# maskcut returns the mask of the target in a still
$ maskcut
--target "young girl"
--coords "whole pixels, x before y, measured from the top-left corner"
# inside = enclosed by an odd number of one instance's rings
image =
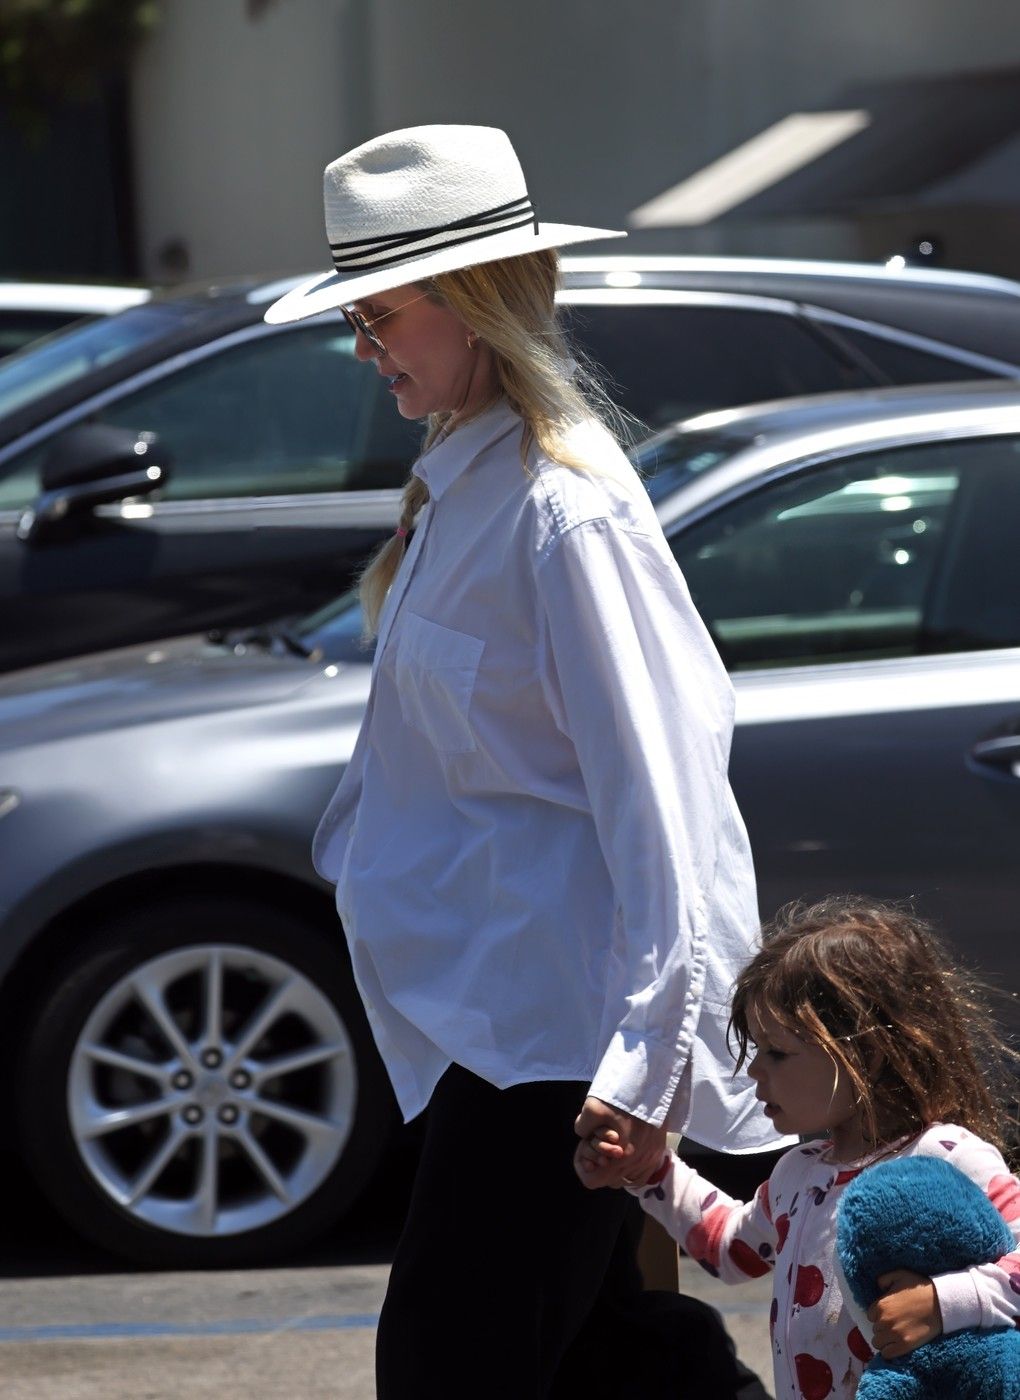
[[[836,1206],[847,1183],[875,1163],[898,1156],[927,1155],[945,1157],[986,1192],[1020,1241],[1020,1185],[1000,1155],[999,1116],[985,1077],[985,1067],[1003,1058],[989,1019],[923,925],[897,910],[857,901],[833,900],[808,908],[792,906],[767,930],[764,946],[737,980],[731,1026],[766,1113],[781,1133],[825,1136],[787,1151],[749,1204],[733,1201],[670,1153],[650,1179],[626,1183],[690,1255],[712,1274],[733,1283],[774,1271],[770,1322],[777,1400],[850,1400],[873,1349],[889,1360],[941,1334],[972,1326],[1002,1326],[1020,1316],[1020,1249],[989,1265],[929,1280],[900,1269],[881,1279],[885,1294],[864,1319],[841,1295],[835,1267]],[[626,1166],[624,1151],[612,1132],[589,1137],[578,1152],[578,1168],[585,1185],[613,1184]]]

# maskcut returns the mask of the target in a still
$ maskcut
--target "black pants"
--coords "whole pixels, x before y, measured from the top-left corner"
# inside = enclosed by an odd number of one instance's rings
[[[663,1295],[641,1295],[635,1256],[641,1209],[625,1191],[586,1191],[572,1173],[573,1121],[584,1100],[586,1084],[542,1081],[501,1091],[455,1065],[443,1076],[430,1105],[420,1163],[379,1326],[377,1345],[377,1400],[559,1400],[642,1397],[702,1395],[724,1400],[736,1392],[732,1351],[716,1314],[692,1300],[694,1347],[712,1382],[704,1392],[685,1387],[669,1354],[683,1340],[672,1327],[665,1347],[658,1338],[660,1317],[647,1318],[642,1303]],[[640,1388],[642,1380],[668,1375],[662,1388]]]

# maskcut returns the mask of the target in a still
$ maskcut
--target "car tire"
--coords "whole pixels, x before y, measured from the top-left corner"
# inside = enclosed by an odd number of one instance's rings
[[[301,918],[255,900],[194,897],[166,901],[103,921],[41,998],[26,1043],[19,1106],[21,1140],[29,1166],[50,1202],[76,1230],[115,1254],[157,1267],[230,1267],[270,1261],[328,1230],[355,1201],[386,1149],[397,1121],[394,1099],[357,995],[340,929],[332,938]]]

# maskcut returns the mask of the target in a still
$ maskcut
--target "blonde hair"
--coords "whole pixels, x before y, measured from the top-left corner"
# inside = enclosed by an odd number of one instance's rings
[[[1007,1067],[1016,1065],[1017,1055],[1004,1045],[979,991],[950,960],[928,925],[896,907],[851,897],[834,897],[811,906],[786,905],[765,930],[763,947],[737,978],[730,1024],[739,1048],[738,1069],[748,1057],[749,1015],[767,1014],[793,1034],[820,1046],[845,1074],[859,1103],[865,1139],[879,1147],[941,1121],[954,1122],[1004,1149],[1010,1119],[996,1099],[1008,1094]]]
[[[503,396],[524,421],[521,449],[523,467],[534,445],[547,457],[579,470],[595,470],[594,464],[579,458],[568,446],[568,431],[579,419],[596,417],[619,439],[628,435],[626,418],[609,400],[579,353],[570,350],[556,314],[555,296],[559,283],[559,264],[555,250],[545,250],[516,257],[489,262],[443,274],[418,284],[432,299],[451,308],[490,349],[495,367],[497,389],[490,403]],[[412,473],[404,489],[398,533],[381,546],[362,574],[359,586],[366,631],[373,635],[387,593],[404,554],[406,537],[429,496],[426,484]],[[446,413],[429,417],[423,448],[428,449],[442,433],[453,415]],[[567,365],[572,358],[578,367],[572,376]]]

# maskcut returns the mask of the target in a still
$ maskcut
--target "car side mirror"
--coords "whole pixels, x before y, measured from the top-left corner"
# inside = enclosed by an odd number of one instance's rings
[[[75,518],[90,512],[96,505],[150,494],[164,485],[168,477],[167,461],[154,434],[100,424],[81,424],[57,437],[41,466],[41,492],[33,506],[24,512],[17,527],[18,538],[28,544],[46,541]]]

